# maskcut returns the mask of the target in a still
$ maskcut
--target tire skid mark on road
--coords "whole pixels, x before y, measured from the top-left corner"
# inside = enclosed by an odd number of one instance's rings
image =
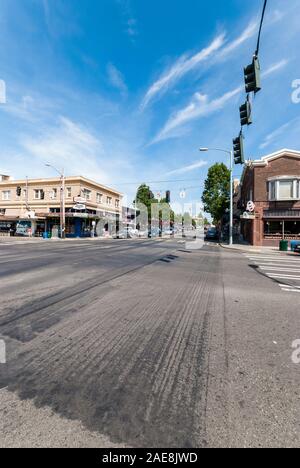
[[[47,296],[41,300],[39,299],[21,307],[12,313],[10,310],[6,319],[2,318],[0,321],[0,326],[5,327],[24,318],[35,314],[52,306],[56,306],[63,302],[68,302],[70,305],[76,297],[88,292],[113,280],[139,270],[146,266],[156,262],[166,254],[170,253],[170,251],[161,248],[161,252],[156,252],[156,255],[151,257],[148,261],[141,260],[130,268],[127,267],[119,268],[117,272],[109,272],[105,274],[102,274],[95,279],[84,281],[78,286],[71,287],[54,293]],[[8,319],[12,315],[14,316]]]
[[[191,446],[196,440],[198,445],[204,436],[205,426],[203,419],[205,404],[201,395],[206,380],[203,354],[207,332],[203,317],[213,287],[206,273],[197,268],[190,271],[183,267],[190,257],[183,256],[176,262],[169,264],[153,264],[142,270],[144,291],[142,295],[143,308],[133,295],[139,280],[141,270],[133,272],[129,275],[117,278],[111,282],[118,293],[112,305],[112,291],[98,298],[98,308],[96,302],[85,306],[74,315],[65,317],[63,321],[24,345],[24,353],[18,356],[10,382],[11,389],[18,391],[22,398],[34,398],[38,405],[47,405],[64,416],[83,421],[88,428],[109,434],[112,440],[122,440],[138,446]],[[162,284],[156,272],[168,274],[171,268],[174,276]],[[200,306],[196,297],[193,301],[190,297],[194,292],[199,297],[202,291],[206,294]],[[166,386],[165,393],[161,386],[157,387],[156,381]],[[184,307],[185,301],[189,301],[190,308]],[[183,362],[178,365],[173,355]],[[92,301],[96,296],[96,288],[92,293]],[[149,410],[149,400],[154,401]],[[200,431],[194,433],[196,425]],[[195,378],[195,365],[198,370]]]

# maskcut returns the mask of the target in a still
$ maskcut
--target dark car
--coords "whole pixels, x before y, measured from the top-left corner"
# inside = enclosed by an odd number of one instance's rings
[[[206,240],[218,240],[219,238],[218,230],[216,228],[212,227],[213,228],[209,228],[206,233]]]

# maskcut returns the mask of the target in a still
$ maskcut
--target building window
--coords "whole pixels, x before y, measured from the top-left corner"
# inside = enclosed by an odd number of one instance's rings
[[[293,191],[293,181],[279,181],[278,188],[278,198],[281,199],[289,199],[294,198]]]
[[[42,189],[37,189],[35,190],[34,191],[34,199],[39,200],[41,200],[43,197],[43,193],[44,193]]]
[[[276,182],[274,181],[275,182],[270,182],[269,185],[269,200],[272,201],[276,199]]]
[[[9,190],[5,191],[3,191],[2,194],[2,199],[3,201],[7,201],[11,200],[11,191]]]
[[[97,193],[97,204],[102,204],[103,202],[103,195],[101,193]]]
[[[107,205],[111,206],[112,204],[112,197],[107,197]]]
[[[83,196],[86,200],[90,200],[91,198],[91,191],[87,189],[85,189],[82,191],[83,195]]]
[[[2,208],[0,210],[0,215],[3,216],[5,215],[6,211],[6,209]]]
[[[297,179],[281,179],[277,180],[269,181],[269,201],[282,201],[299,199],[300,195],[299,191],[300,189],[300,181]]]
[[[67,190],[67,198],[72,198],[72,188],[71,187],[67,187],[66,192]]]
[[[58,192],[57,188],[53,188],[52,190],[51,197],[53,199],[57,199],[57,196]]]
[[[115,207],[118,209],[120,206],[120,201],[117,199],[115,202]]]

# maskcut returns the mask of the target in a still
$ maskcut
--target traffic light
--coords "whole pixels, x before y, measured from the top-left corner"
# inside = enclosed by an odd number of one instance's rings
[[[171,192],[168,190],[166,193],[166,203],[170,203],[171,201]]]
[[[247,100],[240,108],[240,114],[241,126],[247,125],[251,125],[252,123],[252,112],[251,103]]]
[[[237,164],[242,164],[242,166],[245,162],[244,152],[243,137],[242,133],[240,133],[239,137],[235,138],[233,141],[234,159],[234,163]]]
[[[253,60],[252,64],[251,64],[244,68],[245,83],[245,87],[246,91],[247,94],[252,92],[256,93],[261,90],[260,69],[260,65],[258,57],[254,57]]]
[[[16,192],[17,196],[20,197],[22,193],[22,188],[21,187],[17,187]]]

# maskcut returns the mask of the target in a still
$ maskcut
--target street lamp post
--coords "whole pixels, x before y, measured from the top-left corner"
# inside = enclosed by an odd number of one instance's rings
[[[64,168],[61,172],[56,168],[50,164],[46,164],[47,167],[50,167],[56,171],[60,176],[61,183],[60,194],[60,234],[62,239],[65,239],[65,177]]]
[[[229,245],[233,245],[233,166],[234,168],[233,152],[225,149],[213,148],[200,148],[200,152],[217,151],[222,152],[230,155],[230,216],[229,237]]]

